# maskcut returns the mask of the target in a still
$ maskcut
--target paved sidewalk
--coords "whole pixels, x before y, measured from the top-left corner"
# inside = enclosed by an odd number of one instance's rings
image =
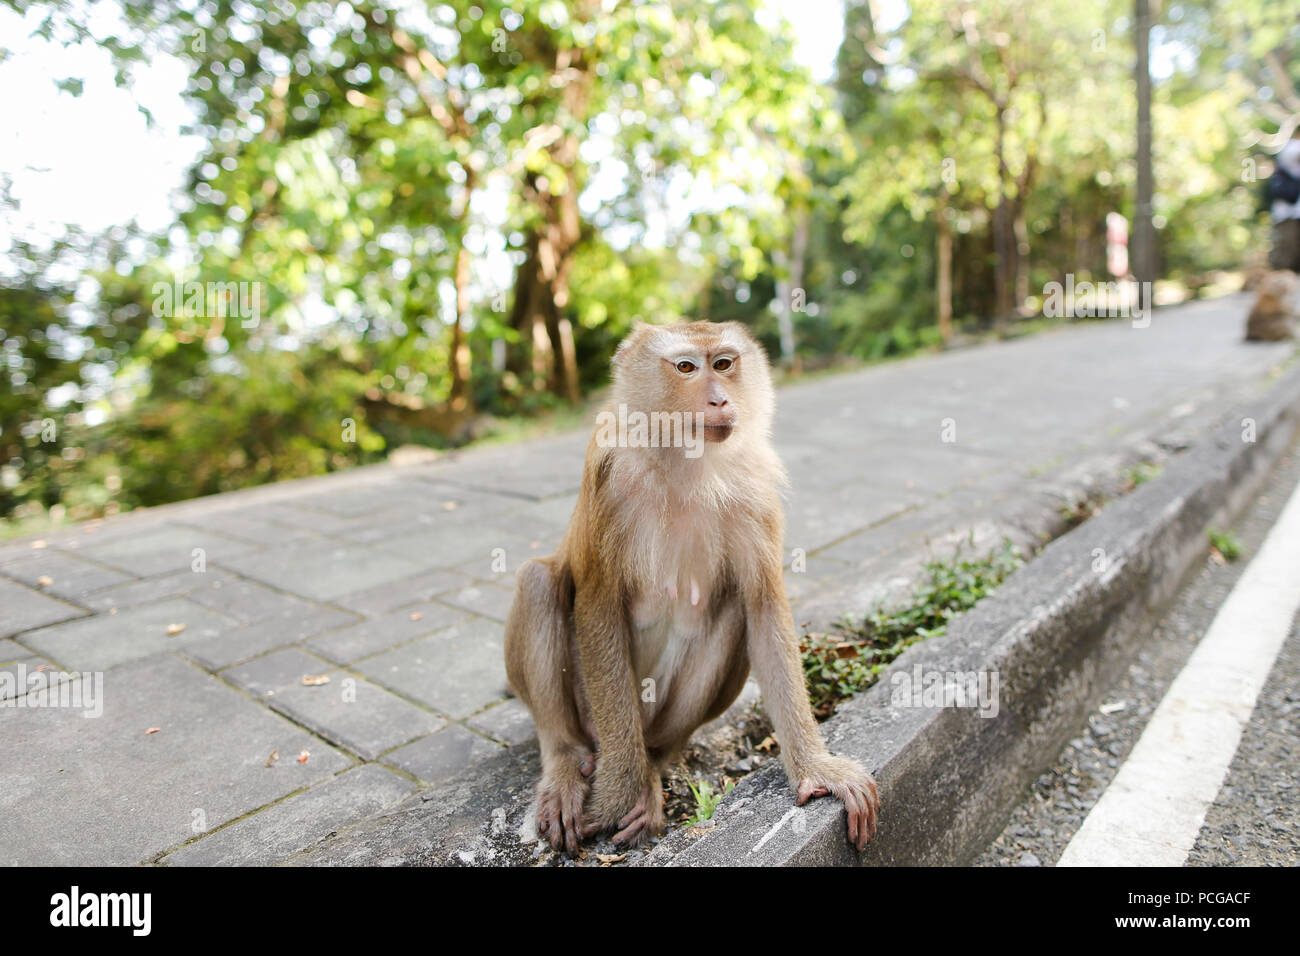
[[[505,696],[502,626],[519,562],[554,549],[576,498],[587,432],[472,450],[425,465],[377,467],[171,505],[0,547],[0,672],[88,672],[66,686],[94,690],[102,673],[102,715],[88,719],[74,707],[0,706],[0,864],[271,863],[534,738],[526,710]],[[1146,330],[1118,321],[1081,325],[1021,340],[926,357],[794,385],[779,392],[776,440],[793,480],[788,502],[787,556],[807,564],[787,577],[798,620],[822,624],[904,583],[935,540],[969,534],[986,541],[1026,507],[1051,510],[1088,469],[1113,468],[1155,440],[1172,449],[1193,440],[1241,399],[1268,387],[1270,372],[1294,347],[1240,342],[1248,299],[1241,295],[1159,312]]]

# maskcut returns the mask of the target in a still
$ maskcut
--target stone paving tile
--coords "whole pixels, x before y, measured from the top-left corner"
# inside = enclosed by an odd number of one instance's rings
[[[398,803],[416,789],[415,785],[377,764],[366,764],[347,771],[308,790],[259,811],[163,857],[161,863],[172,866],[261,866],[275,863],[354,821],[376,814]]]
[[[468,725],[512,746],[518,746],[536,738],[536,729],[530,713],[525,705],[517,699],[509,699],[487,709],[466,721]]]
[[[233,576],[222,570],[210,568],[205,573],[198,573],[188,569],[145,579],[132,579],[126,583],[98,590],[81,598],[78,603],[92,610],[106,612],[113,608],[121,609],[140,604],[156,602],[173,597],[183,597],[198,589],[210,586],[217,581],[234,580]]]
[[[104,715],[94,720],[67,708],[24,709],[0,708],[0,821],[0,865],[120,865],[144,862],[195,835],[194,825],[210,830],[293,792],[334,776],[349,765],[350,758],[192,666],[168,655],[132,663],[104,676]],[[272,767],[264,766],[269,754],[277,748],[282,758]],[[294,759],[302,749],[311,753],[305,764]]]
[[[354,668],[376,681],[455,719],[461,719],[504,697],[506,692],[504,660],[504,629],[499,623],[483,619],[474,619],[440,631],[426,638],[358,662]]]
[[[296,615],[305,615],[321,606],[253,581],[227,577],[219,577],[187,594],[190,600],[217,611],[241,623],[250,623],[271,618],[290,618]]]
[[[0,637],[12,635],[59,622],[84,616],[86,612],[79,608],[47,596],[4,577],[0,577]]]
[[[504,587],[492,584],[482,584],[469,586],[444,595],[439,599],[444,603],[504,623],[514,595],[513,587]]]
[[[435,569],[419,573],[408,578],[387,583],[371,589],[340,597],[333,602],[340,606],[371,617],[379,616],[411,604],[426,602],[440,594],[468,585],[471,581],[470,576],[454,571]]]
[[[513,591],[515,573],[520,565],[528,559],[551,555],[558,547],[560,536],[539,535],[528,537],[515,535],[503,539],[492,547],[458,566],[457,570],[483,582],[494,583]]]
[[[309,640],[306,645],[315,652],[339,664],[346,664],[388,649],[397,644],[425,635],[463,620],[469,616],[464,610],[437,603],[423,603],[403,608],[382,617],[367,620],[352,626],[332,631]]]
[[[282,688],[301,683],[302,677],[310,675],[321,675],[335,670],[329,662],[308,654],[297,648],[286,648],[243,663],[222,671],[221,676],[259,698],[271,697]]]
[[[491,558],[494,549],[504,547],[516,539],[514,534],[488,526],[486,518],[483,523],[474,525],[454,533],[441,533],[419,530],[390,537],[377,547],[385,553],[396,555],[424,569],[439,567],[455,569],[476,558]]]
[[[458,725],[453,725],[384,755],[383,762],[399,768],[413,775],[424,784],[432,784],[453,776],[478,761],[500,753],[500,746]]]
[[[245,625],[234,627],[216,636],[185,646],[180,653],[211,671],[215,671],[260,655],[273,649],[288,646],[333,629],[355,623],[358,619],[356,615],[326,607],[312,606],[305,613],[286,616],[275,616]]]
[[[420,564],[377,549],[335,543],[332,547],[305,547],[296,545],[267,552],[239,555],[222,563],[246,577],[257,579],[289,592],[312,599],[334,601],[346,595],[371,589],[383,584],[409,577],[424,568]]]
[[[37,690],[45,689],[53,681],[60,683],[74,676],[59,670],[54,663],[45,658],[29,655],[0,662],[0,674],[9,675],[0,680],[0,701],[12,700]]]
[[[115,615],[102,615],[50,626],[26,633],[23,637],[24,644],[74,670],[106,670],[123,663],[156,654],[179,649],[189,644],[219,635],[237,626],[234,622],[207,609],[181,598],[124,610]],[[168,633],[169,625],[184,624],[184,630],[174,636]]]
[[[292,543],[304,545],[322,540],[338,528],[352,527],[356,520],[351,517],[341,517],[314,511],[295,508],[293,500],[252,505],[239,509],[238,514],[247,521],[259,523],[292,532],[282,544],[271,544],[268,548]]]
[[[204,531],[211,531],[264,548],[272,548],[294,543],[303,543],[320,540],[321,536],[307,527],[295,527],[258,517],[242,509],[236,510],[230,509],[208,515],[198,515],[174,523],[178,526],[189,527]],[[274,511],[264,512],[273,515]]]
[[[319,686],[303,686],[300,682],[288,684],[263,697],[271,707],[367,760],[374,760],[380,753],[445,726],[445,720],[417,707],[375,684],[340,670],[324,671],[330,682]]]
[[[141,577],[148,577],[192,568],[196,559],[201,558],[208,566],[225,564],[231,557],[255,550],[249,543],[226,537],[213,532],[184,526],[161,525],[137,531],[117,530],[111,537],[85,544],[78,551],[87,558]],[[196,549],[202,550],[200,555],[195,554]]]
[[[39,588],[42,592],[80,604],[85,595],[98,589],[131,581],[133,576],[51,549],[43,549],[0,566],[0,572],[29,586]]]

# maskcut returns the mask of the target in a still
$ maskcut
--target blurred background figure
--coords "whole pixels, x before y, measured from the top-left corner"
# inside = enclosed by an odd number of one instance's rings
[[[1300,272],[1300,129],[1290,138],[1276,156],[1276,168],[1268,183],[1268,193],[1271,201],[1270,210],[1273,226],[1269,264],[1272,269]]]

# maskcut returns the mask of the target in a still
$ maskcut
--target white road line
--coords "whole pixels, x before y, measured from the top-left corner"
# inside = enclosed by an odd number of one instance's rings
[[[1259,693],[1288,634],[1300,604],[1300,487],[1296,489],[1261,547],[1218,612],[1210,628],[1164,697],[1125,763],[1065,849],[1058,866],[1182,866],[1225,777]]]

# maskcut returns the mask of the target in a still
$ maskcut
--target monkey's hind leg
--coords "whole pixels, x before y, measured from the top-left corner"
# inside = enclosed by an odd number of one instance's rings
[[[526,561],[517,572],[516,595],[506,622],[505,643],[507,672],[511,687],[532,713],[541,748],[542,774],[537,793],[536,829],[539,837],[548,841],[554,849],[576,855],[583,825],[583,809],[596,759],[582,726],[578,698],[575,645],[572,620],[572,583],[567,569],[553,557]]]

